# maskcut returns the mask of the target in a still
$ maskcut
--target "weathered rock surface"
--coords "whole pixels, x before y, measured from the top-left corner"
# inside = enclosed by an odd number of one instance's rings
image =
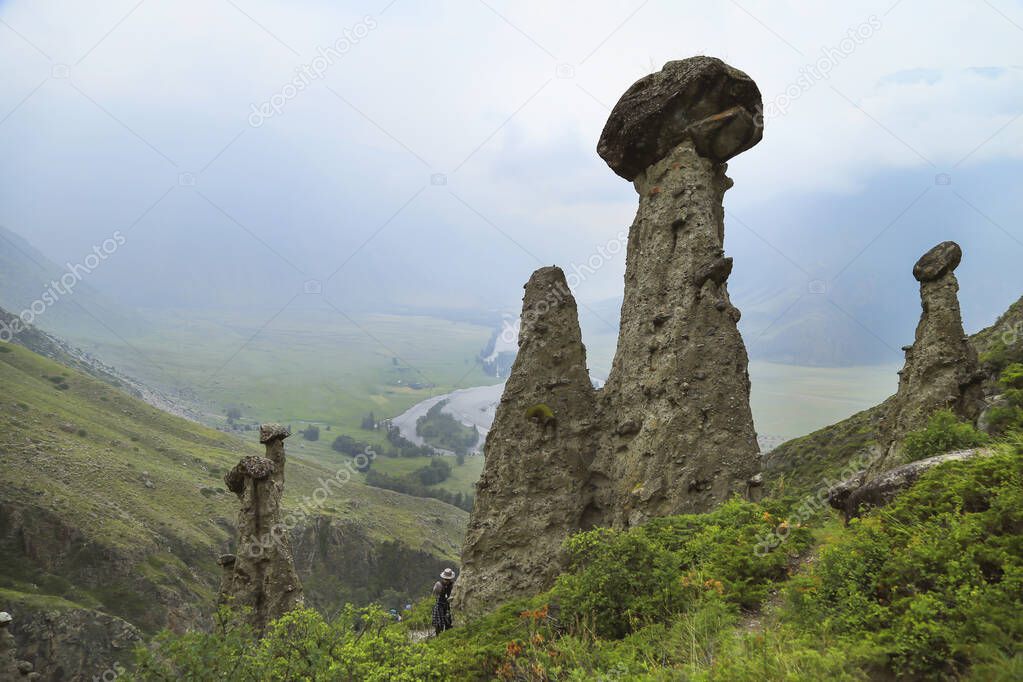
[[[832,488],[829,493],[829,505],[843,512],[847,521],[873,508],[885,506],[919,479],[922,474],[934,467],[947,462],[964,460],[990,453],[990,451],[981,449],[967,449],[943,454],[908,463],[883,472],[872,479],[867,479],[868,471],[862,471]]]
[[[610,376],[599,397],[602,422],[619,428],[609,429],[595,468],[610,483],[597,495],[605,522],[627,527],[654,516],[707,510],[734,492],[741,492],[759,467],[758,450],[749,402],[748,356],[736,325],[741,314],[729,301],[726,283],[733,262],[723,254],[723,194],[731,184],[723,166],[701,156],[687,139],[634,179],[640,198],[639,211],[631,229],[626,266],[626,282],[618,345]]]
[[[549,587],[560,569],[558,557],[563,539],[580,527],[587,502],[587,474],[594,450],[592,431],[595,416],[594,393],[586,366],[585,350],[581,340],[576,303],[560,268],[546,267],[535,272],[525,287],[518,352],[485,445],[486,460],[463,548],[461,574],[456,582],[455,607],[472,612],[505,599]]]
[[[698,57],[666,64],[662,71],[637,81],[615,106],[597,150],[615,171],[633,180],[641,202],[629,236],[623,305],[618,345],[610,376],[598,399],[605,439],[594,468],[598,478],[608,481],[595,493],[603,522],[626,527],[654,516],[707,510],[734,492],[744,492],[748,480],[759,471],[758,449],[749,402],[748,356],[736,326],[741,314],[729,301],[726,284],[733,261],[724,256],[723,195],[732,184],[721,161],[757,143],[762,136],[759,89],[747,75],[715,59]],[[723,145],[701,138],[705,125],[694,130],[692,122],[711,119],[738,106],[742,114],[729,113],[741,135],[733,135],[725,153]]]
[[[761,94],[754,81],[744,73],[715,58],[701,56],[666,63],[662,69],[639,80],[626,91],[612,111],[598,143],[598,153],[616,173],[630,181],[650,166],[664,158],[683,141],[689,140],[700,154],[716,163],[721,163],[758,143],[762,137],[763,125]]]
[[[957,243],[948,241],[937,245],[921,257],[913,269],[914,276],[920,283],[922,314],[916,330],[914,343],[906,351],[905,365],[901,371],[898,390],[880,427],[879,444],[885,451],[868,471],[868,480],[901,463],[900,454],[900,440],[910,431],[923,428],[932,414],[940,409],[949,409],[962,418],[973,421],[977,418],[983,405],[983,375],[980,369],[976,350],[963,330],[958,297],[958,284],[954,271],[963,256]]]
[[[33,609],[19,607],[16,622],[12,623],[12,632],[17,645],[18,659],[25,659],[39,678],[30,678],[25,673],[13,680],[42,679],[54,682],[76,682],[97,679],[113,679],[116,674],[126,671],[133,657],[132,650],[144,640],[142,632],[126,621],[102,612],[89,609],[55,606],[51,608]],[[0,680],[7,680],[0,673]]]
[[[641,202],[629,236],[620,336],[611,374],[603,390],[591,390],[574,304],[560,269],[539,269],[526,286],[520,349],[485,447],[487,459],[463,551],[463,573],[456,585],[456,605],[471,611],[494,606],[504,599],[545,589],[561,567],[558,550],[563,539],[574,531],[600,525],[627,527],[656,516],[709,510],[732,494],[758,488],[759,455],[750,408],[746,350],[736,327],[740,314],[729,300],[726,284],[733,262],[723,254],[723,194],[731,185],[722,162],[758,142],[762,133],[759,90],[749,77],[716,59],[700,57],[671,63],[632,86],[613,109],[597,150],[616,173],[633,181]]]
[[[283,522],[281,510],[286,459],[284,441],[291,433],[281,425],[269,424],[260,426],[260,442],[266,445],[266,457],[246,456],[224,478],[227,488],[236,494],[241,502],[237,525],[237,554],[222,556],[219,561],[223,571],[219,601],[248,612],[247,619],[257,632],[263,632],[268,624],[290,611],[303,605],[303,590],[295,568],[289,535]]]

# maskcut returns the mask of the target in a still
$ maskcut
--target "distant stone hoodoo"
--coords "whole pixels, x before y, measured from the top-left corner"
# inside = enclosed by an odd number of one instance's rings
[[[914,344],[905,348],[905,364],[901,371],[897,393],[880,427],[879,444],[884,451],[869,469],[868,478],[902,463],[899,453],[901,439],[910,431],[923,428],[932,414],[938,410],[949,409],[962,418],[975,421],[983,405],[982,375],[976,351],[963,329],[958,298],[958,282],[954,273],[962,258],[961,248],[955,242],[945,241],[932,248],[919,259],[913,269],[913,275],[920,283],[922,314],[916,330]]]
[[[604,389],[591,389],[575,304],[560,269],[549,267],[537,271],[526,286],[519,351],[485,446],[486,462],[463,550],[463,572],[456,586],[456,604],[472,612],[548,587],[560,568],[558,556],[562,540],[572,532],[596,526],[629,527],[655,516],[708,510],[731,495],[755,488],[760,458],[749,403],[748,357],[736,325],[741,315],[729,300],[726,284],[733,262],[723,252],[723,194],[732,184],[725,174],[725,161],[758,143],[762,136],[761,95],[752,79],[718,59],[699,57],[671,62],[633,85],[615,106],[601,136],[597,151],[618,175],[633,181],[641,201],[629,235],[620,335],[611,373]]]
[[[266,446],[266,457],[246,456],[224,477],[228,489],[235,493],[241,502],[237,525],[237,555],[222,555],[218,561],[222,569],[222,581],[219,601],[248,612],[247,618],[257,632],[262,633],[269,623],[303,604],[303,590],[296,571],[290,541],[281,514],[286,459],[284,440],[291,434],[287,428],[278,424],[265,424],[260,426],[260,442]]]

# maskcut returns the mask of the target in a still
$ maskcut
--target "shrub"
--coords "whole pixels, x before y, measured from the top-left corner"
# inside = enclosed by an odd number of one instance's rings
[[[1018,362],[1014,362],[1005,367],[1002,371],[999,378],[999,382],[1005,389],[1023,389],[1023,364]]]
[[[765,599],[774,581],[785,580],[791,560],[809,546],[811,536],[806,529],[783,520],[760,505],[734,498],[712,512],[659,518],[626,532],[602,528],[572,536],[565,544],[569,570],[559,578],[555,589],[566,617],[602,637],[620,637],[650,623],[659,622],[696,604],[705,595],[714,592],[734,607],[755,608]],[[782,530],[785,538],[766,549],[762,539]]]
[[[924,429],[908,433],[903,440],[903,453],[908,461],[914,461],[955,450],[979,446],[989,442],[987,435],[977,430],[972,424],[960,420],[949,410],[941,410],[932,415]]]
[[[918,678],[937,678],[960,674],[971,662],[1011,659],[1023,635],[1023,621],[1018,614],[1023,582],[1023,461],[1018,441],[1014,452],[1004,446],[996,455],[942,465],[930,471],[890,506],[850,523],[848,534],[823,552],[810,577],[793,586],[789,593],[797,619],[808,629],[845,636],[841,644],[851,649],[859,647],[864,660],[876,659],[894,674]]]
[[[166,631],[157,636],[151,647],[139,647],[136,651],[137,670],[127,679],[148,680],[257,680],[289,682],[293,680],[342,680],[415,682],[450,679],[447,664],[439,653],[423,644],[411,642],[403,628],[394,624],[387,613],[378,607],[358,608],[349,605],[330,623],[314,610],[304,609],[290,612],[272,624],[263,638],[257,641],[250,627],[238,623],[229,610],[221,610],[214,633],[190,632],[180,636]]]

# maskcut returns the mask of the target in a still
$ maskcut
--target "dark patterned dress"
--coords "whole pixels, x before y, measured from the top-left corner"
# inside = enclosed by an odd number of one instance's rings
[[[432,623],[438,635],[442,632],[453,627],[453,623],[450,602],[450,597],[453,586],[453,581],[449,580],[442,580],[435,583],[433,589],[433,593],[437,598],[432,610]]]

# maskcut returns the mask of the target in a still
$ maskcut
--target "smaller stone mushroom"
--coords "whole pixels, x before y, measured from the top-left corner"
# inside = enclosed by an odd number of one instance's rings
[[[962,254],[961,248],[955,241],[945,241],[932,248],[921,257],[913,267],[913,276],[920,282],[936,281],[946,274],[955,270],[961,262]]]
[[[290,429],[283,425],[275,423],[269,423],[260,425],[260,444],[267,444],[276,439],[285,439],[290,437],[291,433]]]

